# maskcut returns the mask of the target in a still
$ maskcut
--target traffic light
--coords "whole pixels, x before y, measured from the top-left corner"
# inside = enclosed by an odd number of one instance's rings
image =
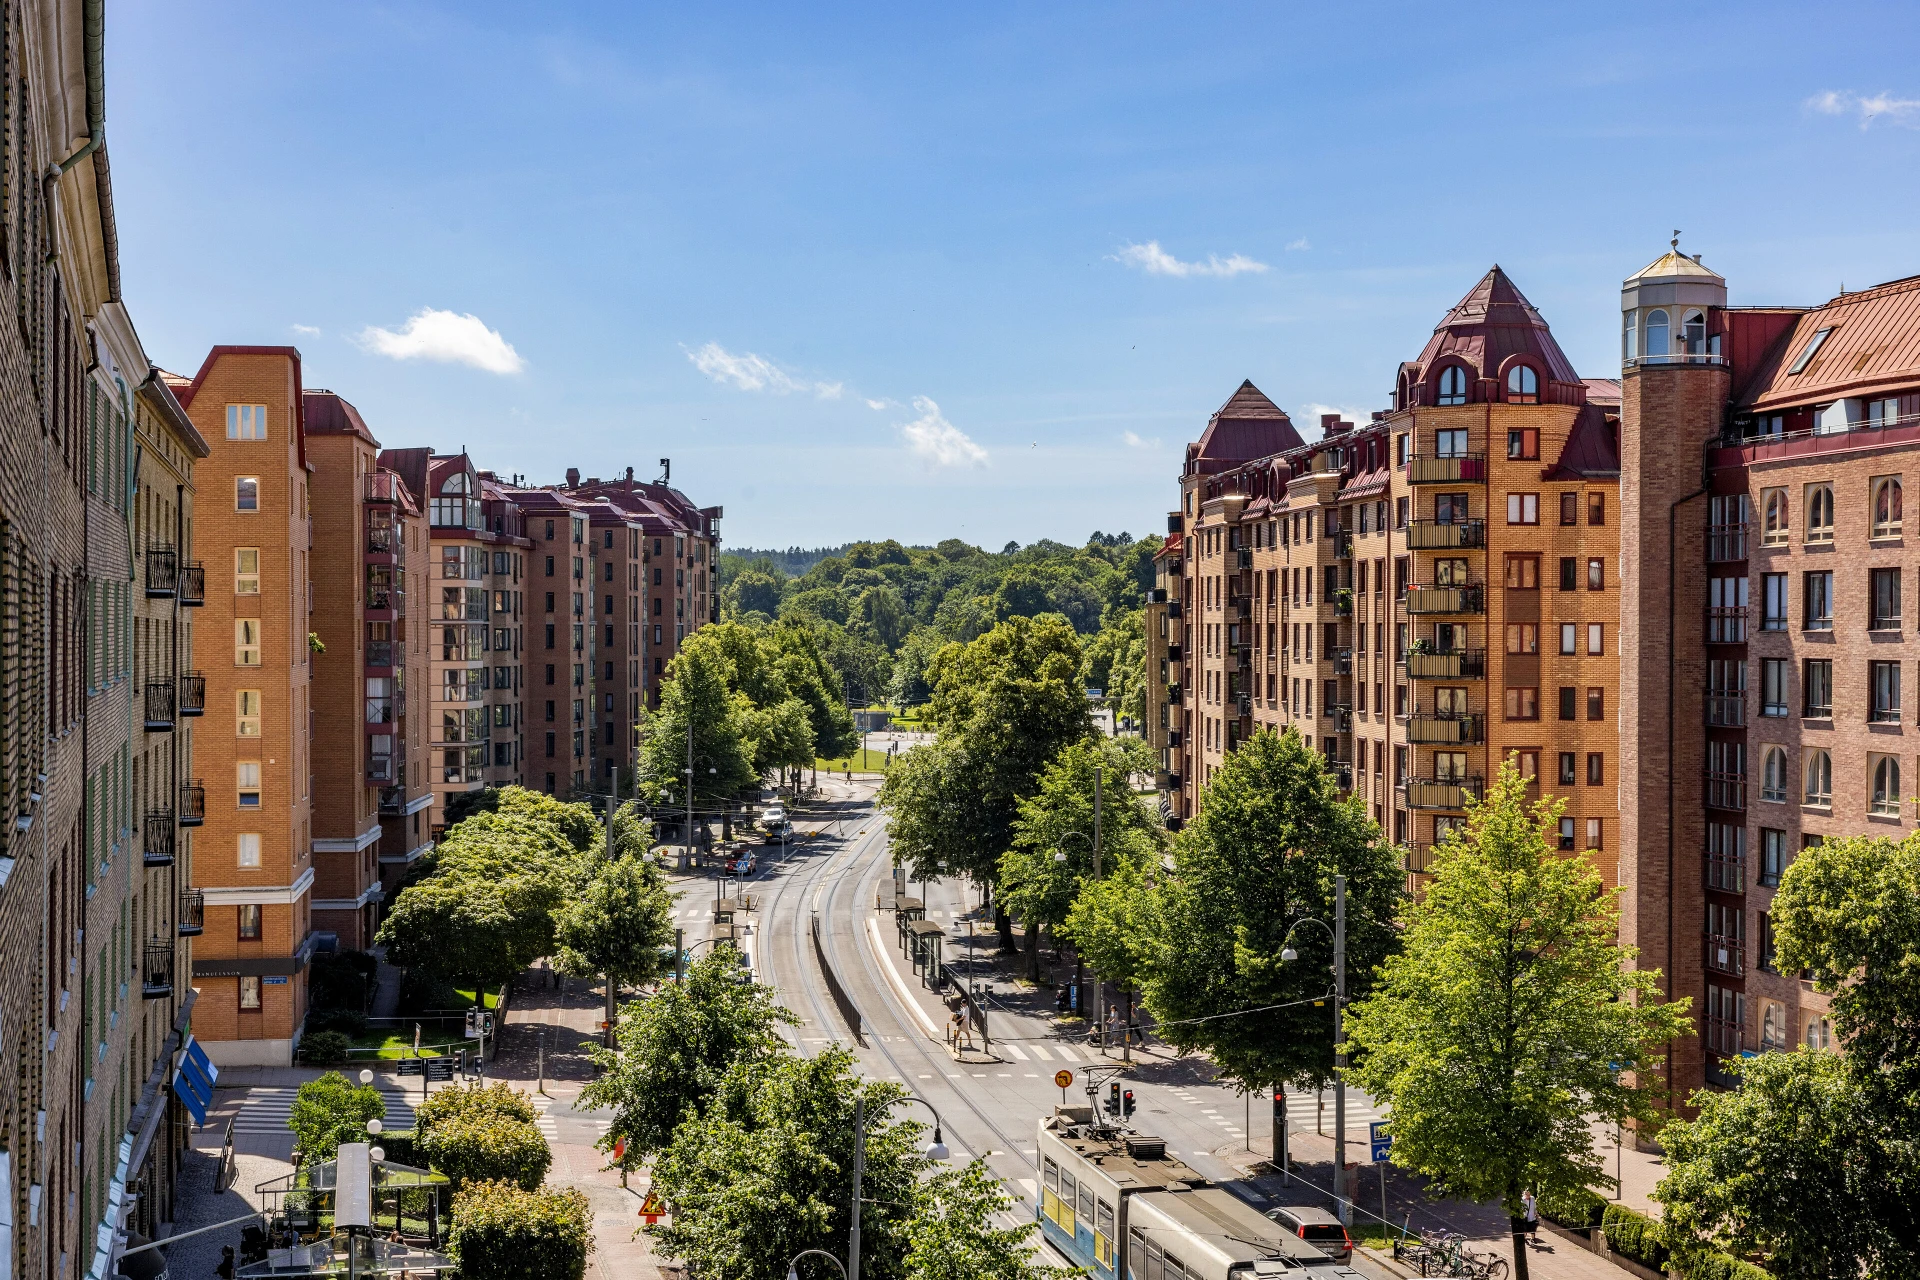
[[[483,1027],[484,1033],[488,1036],[493,1036],[495,1028],[495,1014],[492,1012],[486,1012],[483,1016]]]
[[[465,1034],[467,1038],[477,1038],[480,1034],[479,1010],[469,1009],[465,1015]]]
[[[1122,1089],[1120,1083],[1114,1082],[1109,1085],[1109,1094],[1106,1104],[1106,1109],[1109,1114],[1116,1116],[1121,1115],[1122,1095]]]
[[[1135,1101],[1134,1092],[1130,1089],[1126,1089],[1122,1096],[1122,1116],[1130,1118],[1135,1108]]]

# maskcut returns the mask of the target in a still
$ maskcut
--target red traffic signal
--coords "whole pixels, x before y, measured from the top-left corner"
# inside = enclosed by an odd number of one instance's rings
[[[1126,1089],[1122,1097],[1122,1115],[1129,1118],[1134,1111],[1135,1105],[1134,1092],[1130,1089]]]

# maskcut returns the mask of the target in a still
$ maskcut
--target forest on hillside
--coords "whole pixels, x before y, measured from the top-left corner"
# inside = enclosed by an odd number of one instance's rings
[[[726,552],[720,562],[723,615],[750,624],[789,619],[807,621],[851,701],[917,705],[931,696],[925,674],[934,653],[947,642],[972,640],[1007,618],[1059,614],[1070,623],[1082,642],[1082,681],[1120,716],[1144,717],[1144,604],[1161,538],[1095,532],[1082,547],[1046,540],[1023,547],[1013,541],[994,553],[953,538],[932,547],[907,547],[896,541],[857,542],[835,549]]]

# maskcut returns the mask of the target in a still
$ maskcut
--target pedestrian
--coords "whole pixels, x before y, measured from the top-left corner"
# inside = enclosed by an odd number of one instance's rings
[[[1527,1236],[1536,1241],[1539,1224],[1537,1198],[1533,1190],[1530,1188],[1523,1193],[1522,1202]]]
[[[1118,1022],[1116,1009],[1108,1008],[1105,1018],[1106,1042],[1110,1044],[1116,1042]]]
[[[216,1268],[216,1275],[223,1280],[233,1280],[235,1272],[235,1252],[233,1246],[222,1246],[221,1260]]]

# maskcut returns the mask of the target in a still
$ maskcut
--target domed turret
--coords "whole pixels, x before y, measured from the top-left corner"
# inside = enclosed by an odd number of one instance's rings
[[[1678,231],[1668,252],[1623,282],[1622,297],[1623,319],[1623,367],[1659,363],[1721,364],[1720,335],[1711,313],[1726,306],[1726,283],[1723,277],[1702,265],[1698,255],[1690,257],[1678,251]]]

